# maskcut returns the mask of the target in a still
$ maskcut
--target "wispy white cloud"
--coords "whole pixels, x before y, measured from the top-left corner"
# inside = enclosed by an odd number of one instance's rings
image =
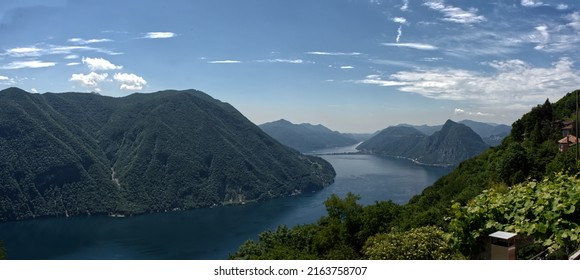
[[[450,22],[465,24],[471,24],[478,23],[488,20],[482,15],[477,15],[478,9],[474,8],[471,8],[467,10],[463,10],[462,8],[456,7],[449,5],[445,5],[444,0],[429,0],[423,4],[433,10],[440,11],[444,16],[442,20]]]
[[[147,86],[147,81],[143,78],[134,74],[130,73],[116,73],[113,78],[117,82],[121,83],[120,89],[125,90],[141,90],[146,84]]]
[[[83,45],[67,46],[54,45],[38,44],[33,46],[20,47],[8,49],[4,52],[0,54],[1,56],[20,57],[38,57],[46,55],[75,55],[74,52],[86,52],[90,51],[94,52],[103,53],[110,55],[118,55],[123,53],[115,52],[105,48],[96,48]]]
[[[38,93],[38,90],[35,88],[31,88],[30,92],[33,93]]]
[[[80,65],[80,63],[78,62],[72,62],[65,64],[68,66],[73,66]]]
[[[88,74],[72,74],[70,79],[69,80],[69,81],[76,82],[80,83],[82,86],[87,87],[94,87],[98,86],[98,83],[105,81],[109,74],[105,73],[100,74],[93,72],[92,72]]]
[[[476,72],[462,69],[444,68],[427,70],[401,71],[391,75],[386,79],[376,75],[368,76],[364,79],[356,82],[384,86],[396,86],[399,91],[419,94],[431,99],[464,101],[504,108],[517,105],[521,108],[543,102],[547,97],[553,100],[561,97],[562,93],[576,89],[580,83],[580,72],[573,67],[573,61],[569,58],[564,57],[553,63],[551,67],[535,67],[523,61],[517,59],[500,61],[492,61],[485,64],[496,71],[491,73]]]
[[[279,58],[277,59],[258,60],[256,60],[256,62],[265,63],[286,63],[295,64],[299,64],[310,63],[301,59],[283,59]]]
[[[95,43],[110,42],[113,40],[105,38],[99,39],[91,39],[87,40],[80,38],[72,38],[67,40],[68,42],[81,45],[91,44]]]
[[[552,53],[561,52],[577,53],[578,47],[580,43],[580,12],[574,12],[564,16],[563,19],[567,21],[567,23],[561,24],[553,24],[549,25],[543,24],[535,27],[533,32],[527,36],[527,42],[533,43],[537,44],[534,49]]]
[[[176,34],[172,32],[147,32],[143,37],[143,38],[150,39],[162,39],[171,38],[176,36]]]
[[[382,43],[382,45],[387,46],[401,47],[410,48],[421,50],[436,50],[439,48],[437,47],[432,45],[419,43]]]
[[[82,60],[83,64],[86,64],[91,71],[101,71],[114,70],[121,69],[124,67],[122,66],[114,65],[114,64],[107,60],[102,58],[87,58],[83,57]]]
[[[396,81],[390,80],[384,80],[378,75],[368,75],[362,80],[358,80],[354,82],[356,83],[365,84],[383,86],[402,86],[409,85],[409,83],[407,82]]]
[[[207,63],[214,64],[235,64],[242,63],[242,61],[236,60],[216,60],[212,61],[208,61]]]
[[[317,51],[313,51],[311,52],[307,52],[307,54],[316,55],[320,55],[337,56],[358,56],[362,55],[362,53],[356,52],[329,52]]]
[[[78,59],[79,57],[79,55],[73,54],[69,54],[71,55],[67,55],[63,58],[66,59],[70,59],[68,60],[74,59]]]
[[[548,5],[540,1],[528,0],[521,0],[521,5],[525,7],[536,7]]]
[[[433,62],[440,61],[444,58],[440,57],[426,57],[428,58],[423,58],[422,61],[429,62]]]
[[[556,9],[561,10],[566,10],[570,7],[566,4],[558,4],[556,7]]]
[[[409,9],[409,1],[407,0],[403,0],[403,3],[400,8],[401,11],[408,11]]]
[[[400,25],[397,30],[396,42],[397,43],[399,43],[400,39],[402,35],[402,25]]]
[[[0,66],[0,69],[13,69],[32,68],[43,68],[55,66],[58,63],[54,62],[48,62],[37,60],[34,60],[30,61],[17,61],[11,62],[2,66]]]
[[[346,70],[350,69],[354,69],[354,67],[349,65],[344,65],[346,66],[341,66],[340,69],[345,69]]]
[[[467,111],[463,109],[459,108],[455,108],[454,110],[454,114],[458,116],[464,115],[467,116],[471,116],[486,117],[490,117],[494,116],[494,114],[481,112],[475,112]]]

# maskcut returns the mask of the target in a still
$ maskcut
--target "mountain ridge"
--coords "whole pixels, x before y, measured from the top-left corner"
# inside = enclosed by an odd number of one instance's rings
[[[121,98],[116,98],[83,93],[56,93],[32,94],[17,88],[10,88],[0,91],[0,221],[15,220],[47,216],[61,216],[95,214],[133,214],[214,206],[260,200],[320,189],[333,181],[335,174],[329,163],[319,158],[302,155],[282,145],[263,132],[229,104],[217,100],[202,92],[194,90],[177,91],[171,90],[145,94],[137,93]]]
[[[334,131],[320,124],[316,125],[307,123],[297,124],[292,123],[284,119],[259,125],[262,130],[280,142],[303,153],[320,149],[344,146],[353,145],[359,142],[359,139],[350,135]]]
[[[406,158],[420,164],[430,165],[453,166],[484,151],[487,147],[479,135],[470,128],[465,125],[448,120],[441,129],[431,135],[427,135],[415,128],[406,126],[396,126],[388,127],[372,138],[360,144],[357,148],[361,152]]]

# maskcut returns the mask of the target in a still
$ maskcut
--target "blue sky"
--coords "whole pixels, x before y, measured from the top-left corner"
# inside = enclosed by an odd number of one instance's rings
[[[546,1],[522,0],[483,1],[435,0],[244,0],[98,1],[76,0],[6,0],[0,2],[0,88],[15,86],[31,92],[95,91],[103,95],[123,96],[136,92],[151,92],[167,89],[198,89],[232,105],[257,124],[284,118],[294,122],[319,123],[343,132],[371,132],[397,123],[440,124],[449,119],[460,120],[465,119],[510,124],[535,105],[548,99],[555,101],[568,92],[580,88],[580,13],[577,0]]]

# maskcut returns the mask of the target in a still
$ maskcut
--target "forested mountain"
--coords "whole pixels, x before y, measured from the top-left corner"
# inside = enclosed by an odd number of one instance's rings
[[[353,145],[359,142],[355,137],[337,132],[329,129],[322,125],[314,125],[306,123],[300,124],[294,124],[286,120],[282,119],[277,121],[266,123],[259,126],[262,130],[280,142],[301,152],[308,152],[320,149]]]
[[[500,124],[486,123],[469,120],[464,120],[457,122],[467,126],[480,136],[485,143],[491,146],[496,146],[500,144],[503,139],[508,136],[511,130],[511,126]],[[403,126],[412,127],[427,135],[430,135],[442,129],[443,125],[437,125],[433,126],[425,125],[416,125],[402,124],[398,126]]]
[[[350,194],[343,198],[333,195],[325,203],[327,214],[316,223],[289,228],[282,226],[275,230],[261,233],[257,241],[248,240],[230,257],[236,259],[460,259],[464,258],[477,259],[489,257],[485,252],[487,235],[499,230],[514,232],[519,234],[517,254],[519,259],[567,259],[568,255],[580,248],[580,193],[579,164],[575,159],[575,148],[562,153],[558,149],[558,140],[563,137],[561,130],[563,122],[574,120],[576,91],[569,93],[556,103],[547,102],[534,108],[513,124],[511,133],[499,146],[490,148],[478,156],[460,163],[452,172],[438,180],[404,205],[397,205],[391,201],[381,201],[365,207],[357,203],[358,196]]]
[[[358,150],[371,153],[391,156],[404,157],[423,164],[446,165],[455,165],[480,153],[488,147],[477,134],[467,126],[448,120],[441,129],[429,136],[424,134],[415,128],[402,126],[390,127],[382,131],[378,134],[357,147]]]
[[[83,93],[59,93],[31,94],[15,87],[0,91],[0,221],[23,219],[44,216],[60,216],[94,214],[130,214],[213,206],[259,200],[319,189],[330,184],[335,176],[332,166],[320,158],[301,155],[279,143],[250,122],[233,107],[196,90],[176,91],[171,90],[147,94],[135,94],[121,98],[115,98]]]

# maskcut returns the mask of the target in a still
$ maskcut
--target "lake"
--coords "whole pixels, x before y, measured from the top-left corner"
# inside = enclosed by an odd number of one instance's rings
[[[299,224],[316,222],[321,216],[326,214],[323,203],[332,193],[344,197],[349,191],[361,196],[360,204],[371,204],[378,200],[391,200],[401,205],[445,174],[451,172],[450,168],[433,167],[416,165],[407,160],[359,154],[320,155],[332,164],[337,173],[335,183],[321,191],[243,205],[191,210],[187,211],[151,214],[122,218],[114,218],[103,216],[40,219],[5,223],[0,224],[0,240],[4,241],[9,259],[224,259],[247,239],[256,239],[260,232],[283,225],[293,226]],[[320,154],[353,152],[355,146],[316,151]]]

